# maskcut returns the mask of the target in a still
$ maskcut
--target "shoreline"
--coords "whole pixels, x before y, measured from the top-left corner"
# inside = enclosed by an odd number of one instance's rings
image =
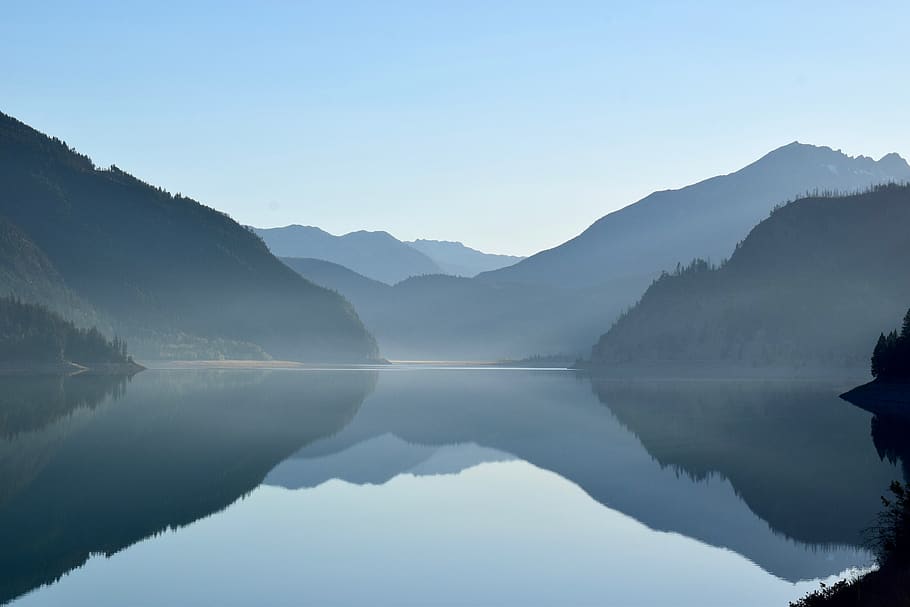
[[[910,420],[910,380],[894,380],[890,381],[875,380],[858,386],[840,395],[842,399],[857,407],[879,416],[891,418],[900,418],[904,420]]]
[[[122,363],[94,363],[87,365],[66,361],[55,363],[8,363],[0,364],[0,377],[9,376],[63,376],[86,375],[116,375],[131,376],[146,369],[143,365],[134,362]]]
[[[493,369],[572,370],[571,368],[557,367],[541,367],[518,364],[511,365],[498,361],[411,360],[385,360],[377,362],[357,363],[304,362],[277,360],[246,360],[229,359],[225,360],[184,360],[142,361],[148,370],[199,370],[203,369],[216,370],[373,370],[400,369]]]

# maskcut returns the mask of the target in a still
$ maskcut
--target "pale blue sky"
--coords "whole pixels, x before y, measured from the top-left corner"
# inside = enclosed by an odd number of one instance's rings
[[[910,152],[910,80],[909,2],[578,2],[434,1],[398,2],[54,2],[0,1],[0,109],[79,148],[101,165],[115,164],[143,179],[227,212],[239,221],[260,226],[312,223],[337,234],[357,229],[386,229],[400,238],[449,238],[493,252],[528,254],[571,238],[599,217],[658,189],[677,187],[739,167],[794,139],[873,156]]]

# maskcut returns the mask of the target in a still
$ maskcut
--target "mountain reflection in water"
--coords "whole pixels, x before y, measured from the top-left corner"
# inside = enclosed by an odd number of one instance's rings
[[[332,517],[319,515],[310,501],[297,503],[314,517],[293,519],[305,528],[287,538],[321,537],[314,546],[273,546],[275,554],[259,551],[258,559],[305,558],[307,548],[322,554],[338,551],[324,542],[338,541],[349,549],[384,537],[390,560],[406,561],[418,533],[436,537],[440,572],[495,553],[524,563],[554,537],[553,520],[523,521],[520,533],[540,536],[510,549],[490,526],[499,523],[505,506],[515,513],[573,517],[574,509],[615,521],[615,535],[657,550],[661,540],[712,567],[722,567],[699,546],[731,549],[765,570],[769,592],[778,577],[791,582],[823,578],[869,563],[859,535],[878,509],[878,497],[891,480],[900,477],[899,456],[882,459],[870,436],[870,416],[836,399],[842,385],[801,382],[598,382],[561,372],[427,369],[403,371],[145,372],[126,385],[74,387],[73,378],[3,392],[17,397],[0,399],[0,600],[7,601],[79,567],[93,554],[111,555],[170,528],[176,531],[150,541],[170,546],[172,537],[200,538],[190,523],[217,512],[203,527],[217,526],[226,537],[195,546],[216,561],[234,529],[240,542],[259,526],[268,537],[272,512],[255,505],[280,499],[262,483],[293,489],[296,495],[346,494],[363,519],[397,527],[371,531],[351,520],[350,528],[323,527]],[[126,573],[114,561],[147,550],[144,543],[110,559],[95,559],[56,585],[31,593],[23,603],[42,604],[87,576],[137,576],[125,586],[140,588],[148,569]],[[567,549],[596,560],[633,548],[616,546],[603,522],[582,517],[565,528]],[[382,519],[385,507],[411,512],[403,501],[423,496],[422,483],[431,483],[441,497],[462,490],[460,511],[441,517]],[[455,537],[440,527],[464,525],[455,514],[480,516],[470,505],[485,503],[490,519],[474,522],[489,535],[463,528],[476,552],[468,556],[444,544]],[[630,571],[591,570],[590,586],[631,584]],[[612,512],[621,513],[656,531],[670,531],[698,541],[688,544],[619,523]],[[504,487],[529,496],[536,486],[546,508],[505,498]],[[359,494],[354,487],[406,487],[387,504],[375,491]],[[528,569],[497,563],[486,577],[528,575]],[[579,520],[591,525],[591,545],[575,545],[583,535]],[[599,512],[574,496],[573,485],[595,501]],[[395,604],[396,589],[385,587],[389,594],[373,596]],[[377,582],[378,571],[348,571]],[[248,526],[230,528],[236,510]],[[559,564],[552,564],[552,587],[558,587]],[[442,596],[424,596],[424,603],[445,602]],[[676,599],[704,605],[696,595]],[[250,499],[223,510],[245,494]],[[204,584],[203,564],[195,583]],[[542,564],[554,555],[536,554]],[[96,396],[60,397],[69,392]],[[352,490],[339,491],[339,479]]]

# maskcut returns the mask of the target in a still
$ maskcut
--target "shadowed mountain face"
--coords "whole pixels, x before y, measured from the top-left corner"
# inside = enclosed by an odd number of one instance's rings
[[[424,253],[396,239],[386,232],[359,231],[339,236],[335,236],[315,227],[309,226],[293,225],[279,228],[254,228],[255,232],[264,240],[274,255],[281,257],[314,258],[339,264],[369,278],[389,284],[393,284],[412,276],[443,273],[443,269]]]
[[[313,487],[335,476],[359,483],[380,483],[398,473],[410,472],[445,445],[472,446],[474,456],[460,460],[465,467],[507,454],[556,473],[578,485],[593,498],[656,529],[679,533],[741,553],[768,571],[791,581],[835,574],[862,561],[853,548],[862,545],[861,533],[878,510],[878,496],[901,471],[880,457],[869,436],[869,415],[840,401],[837,396],[844,386],[818,383],[768,382],[597,382],[594,395],[588,382],[561,374],[482,371],[460,372],[382,373],[378,388],[349,425],[336,435],[312,443],[276,469],[266,481],[290,487]]]
[[[376,374],[358,371],[307,373],[199,372],[166,374],[149,371],[135,377],[128,386],[106,378],[0,380],[0,418],[4,423],[0,446],[0,604],[85,563],[90,554],[113,554],[144,538],[189,523],[220,510],[256,487],[272,467],[307,443],[338,431],[354,416],[364,397],[373,389]],[[33,411],[22,411],[25,401]]]
[[[676,275],[665,275],[650,287],[640,302],[601,337],[594,349],[593,361],[605,368],[630,368],[666,364],[721,364],[751,368],[776,367],[796,369],[854,368],[866,371],[875,336],[888,329],[902,316],[910,299],[910,285],[905,278],[910,259],[910,187],[891,185],[863,194],[834,198],[818,197],[799,200],[776,211],[752,231],[726,264],[716,271],[698,263]]]
[[[6,237],[4,246],[18,243],[19,253],[4,253],[4,259],[30,259],[33,266],[41,266],[46,281],[62,289],[50,266],[62,277],[63,284],[109,319],[117,332],[128,337],[138,357],[162,357],[161,345],[186,340],[244,344],[245,352],[263,349],[275,356],[298,359],[361,360],[376,357],[376,345],[348,304],[340,297],[302,279],[272,256],[260,239],[227,216],[187,198],[175,196],[140,181],[114,167],[98,171],[87,157],[11,118],[0,113],[0,213],[28,238]]]
[[[717,262],[730,256],[736,244],[778,204],[814,190],[856,191],[878,183],[910,181],[910,165],[896,154],[890,154],[877,161],[867,157],[850,157],[829,148],[793,143],[776,150],[737,172],[709,179],[681,189],[656,192],[636,203],[603,217],[577,237],[560,246],[537,254],[511,267],[482,275],[483,279],[498,282],[518,282],[566,287],[592,286],[622,277],[640,277],[646,286],[655,273],[699,257]]]
[[[92,306],[69,289],[55,266],[39,247],[19,228],[0,216],[0,296],[14,295],[22,300],[41,304],[67,317],[80,326],[106,326]]]
[[[506,255],[488,254],[468,247],[459,242],[419,239],[407,243],[412,247],[422,252],[432,259],[439,265],[444,273],[456,276],[472,277],[482,272],[494,270],[509,266],[523,259],[523,257]]]

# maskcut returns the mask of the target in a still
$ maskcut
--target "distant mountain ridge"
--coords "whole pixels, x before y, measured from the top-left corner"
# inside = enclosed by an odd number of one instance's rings
[[[444,271],[431,259],[423,253],[396,239],[386,232],[357,231],[337,237],[314,226],[292,225],[278,228],[252,228],[263,239],[273,254],[279,257],[311,258],[324,260],[339,264],[367,277],[390,284],[394,284],[412,276],[427,274],[440,274]]]
[[[604,217],[571,242],[497,271],[484,273],[473,279],[438,276],[415,277],[393,289],[383,289],[331,266],[298,261],[290,265],[318,284],[337,290],[353,301],[363,319],[383,345],[385,354],[392,358],[473,359],[517,359],[536,354],[564,354],[588,358],[592,342],[612,325],[622,311],[633,305],[660,274],[701,255],[717,262],[731,255],[737,243],[776,206],[809,190],[855,190],[871,183],[910,180],[910,166],[894,153],[876,161],[865,157],[851,158],[827,148],[792,143],[774,151],[739,171],[677,190],[654,193],[641,201]]]
[[[14,268],[25,259],[39,270],[49,288],[70,290],[111,321],[118,334],[127,337],[138,358],[182,357],[255,356],[270,355],[301,360],[368,360],[378,356],[376,344],[345,299],[305,280],[277,260],[259,238],[221,212],[143,182],[115,167],[99,170],[88,157],[4,114],[0,114],[0,212],[14,228],[7,227],[0,267]],[[10,289],[17,295],[26,297],[21,284]],[[17,273],[11,272],[7,283],[15,286]],[[172,350],[184,343],[189,349]]]
[[[680,189],[655,192],[635,203],[604,216],[575,238],[559,246],[532,256],[513,266],[481,275],[481,279],[496,282],[516,282],[572,288],[597,285],[618,277],[640,277],[644,289],[656,273],[697,258],[720,262],[731,254],[735,245],[777,205],[816,190],[852,193],[880,183],[910,181],[910,165],[896,153],[887,154],[877,161],[865,156],[852,157],[830,148],[794,142],[775,150],[736,172],[711,178]]]
[[[343,266],[365,277],[392,285],[412,277],[440,274],[471,277],[481,272],[510,265],[523,258],[505,255],[488,254],[466,246],[459,242],[430,240],[401,241],[385,231],[358,231],[336,236],[314,226],[290,225],[278,228],[251,228],[261,237],[276,256],[288,258],[319,259]]]
[[[407,243],[414,248],[424,253],[442,268],[443,272],[454,276],[471,277],[483,272],[494,270],[509,266],[520,261],[525,257],[485,253],[466,246],[460,242],[418,239]]]
[[[778,209],[755,227],[723,266],[715,270],[702,261],[656,280],[638,303],[602,336],[593,350],[592,363],[603,369],[638,369],[664,365],[690,367],[784,368],[798,373],[826,369],[851,369],[868,374],[870,352],[876,336],[902,315],[910,300],[910,282],[906,279],[910,260],[910,185],[883,185],[864,193],[846,196],[803,198]]]

